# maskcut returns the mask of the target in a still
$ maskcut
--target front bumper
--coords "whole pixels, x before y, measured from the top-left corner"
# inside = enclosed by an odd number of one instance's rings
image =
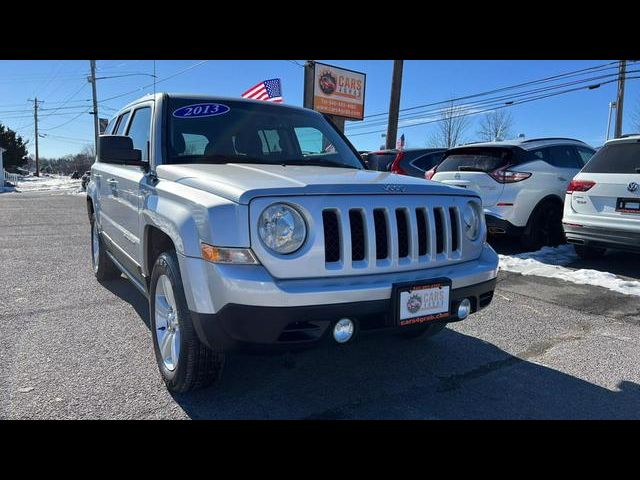
[[[515,236],[513,237],[521,236],[525,229],[525,227],[520,227],[513,224],[509,221],[496,215],[489,213],[485,209],[485,218],[487,226],[488,235],[498,235]]]
[[[600,248],[608,248],[628,251],[640,253],[640,233],[635,232],[601,227],[562,223],[568,243]]]
[[[421,327],[419,326],[399,327],[395,324],[391,298],[387,299],[324,305],[312,305],[293,307],[277,307],[231,304],[225,305],[218,313],[212,314],[191,313],[194,326],[199,337],[208,347],[221,351],[229,351],[243,349],[283,348],[288,349],[313,345],[329,340],[332,327],[341,318],[350,318],[356,322],[355,339],[363,334],[378,332],[393,333]],[[493,297],[496,281],[496,278],[476,285],[451,289],[452,309],[455,313],[462,298],[470,298],[473,313],[489,305]],[[441,322],[448,323],[460,320],[455,315]]]
[[[190,310],[203,314],[216,314],[228,304],[268,307],[298,307],[316,305],[338,304],[386,300],[390,298],[393,284],[417,281],[434,278],[447,278],[452,281],[452,290],[478,284],[494,279],[498,271],[498,256],[489,245],[485,243],[479,258],[465,262],[415,270],[389,273],[338,277],[282,280],[274,278],[262,265],[232,265],[214,264],[197,258],[178,255],[179,263],[187,304]]]

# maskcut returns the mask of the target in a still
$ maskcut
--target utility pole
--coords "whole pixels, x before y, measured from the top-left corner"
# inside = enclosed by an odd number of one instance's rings
[[[614,137],[617,138],[622,137],[623,108],[624,94],[625,83],[626,63],[625,60],[620,60],[619,65],[618,88],[616,106],[616,119]]]
[[[305,63],[304,70],[304,77],[303,100],[303,108],[313,109],[313,93],[314,71],[314,60],[309,60]]]
[[[98,108],[96,88],[96,76],[95,74],[96,64],[95,60],[90,60],[90,75],[87,80],[92,84],[93,110],[94,122],[94,134],[95,148],[96,158],[99,158],[99,125]]]
[[[391,149],[395,148],[396,144],[398,124],[402,77],[403,65],[403,60],[394,60],[391,90],[389,112],[388,125],[386,139],[386,148]]]
[[[39,138],[38,129],[38,112],[39,104],[45,101],[39,101],[36,96],[33,100],[31,99],[27,100],[34,103],[34,115],[35,137],[35,168],[36,166],[35,176],[38,177],[40,176],[39,161],[38,138]]]

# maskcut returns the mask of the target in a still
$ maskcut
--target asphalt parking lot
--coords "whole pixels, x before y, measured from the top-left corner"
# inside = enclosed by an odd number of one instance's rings
[[[156,368],[148,325],[146,300],[124,279],[99,284],[90,269],[89,228],[83,196],[28,193],[0,194],[0,418],[7,419],[201,419],[354,419],[549,419],[640,418],[640,299],[596,287],[564,282],[560,280],[501,272],[494,300],[489,308],[465,321],[451,325],[434,339],[407,340],[394,337],[371,337],[343,347],[326,347],[288,355],[237,355],[230,358],[221,384],[192,394],[171,396],[165,389]],[[576,268],[597,268],[636,279],[640,278],[640,256],[614,253],[595,263],[577,262]],[[510,253],[508,244],[496,246],[503,253]]]

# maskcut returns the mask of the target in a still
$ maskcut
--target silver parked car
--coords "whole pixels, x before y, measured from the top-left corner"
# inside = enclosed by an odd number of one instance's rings
[[[374,330],[411,336],[436,334],[448,322],[458,321],[487,306],[492,300],[498,265],[497,255],[486,243],[486,228],[479,197],[471,191],[421,179],[366,170],[358,153],[335,126],[319,113],[301,108],[249,100],[186,95],[158,94],[141,98],[123,108],[100,139],[100,158],[93,166],[86,197],[91,224],[93,270],[100,281],[124,274],[149,300],[150,322],[156,358],[164,381],[170,390],[180,392],[210,384],[219,377],[227,351],[248,347],[301,347],[325,341],[343,343]]]

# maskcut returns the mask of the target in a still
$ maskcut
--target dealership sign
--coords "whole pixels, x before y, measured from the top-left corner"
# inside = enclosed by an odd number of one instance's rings
[[[366,74],[315,62],[314,69],[313,109],[319,112],[354,120],[362,120],[364,116],[364,101]]]

